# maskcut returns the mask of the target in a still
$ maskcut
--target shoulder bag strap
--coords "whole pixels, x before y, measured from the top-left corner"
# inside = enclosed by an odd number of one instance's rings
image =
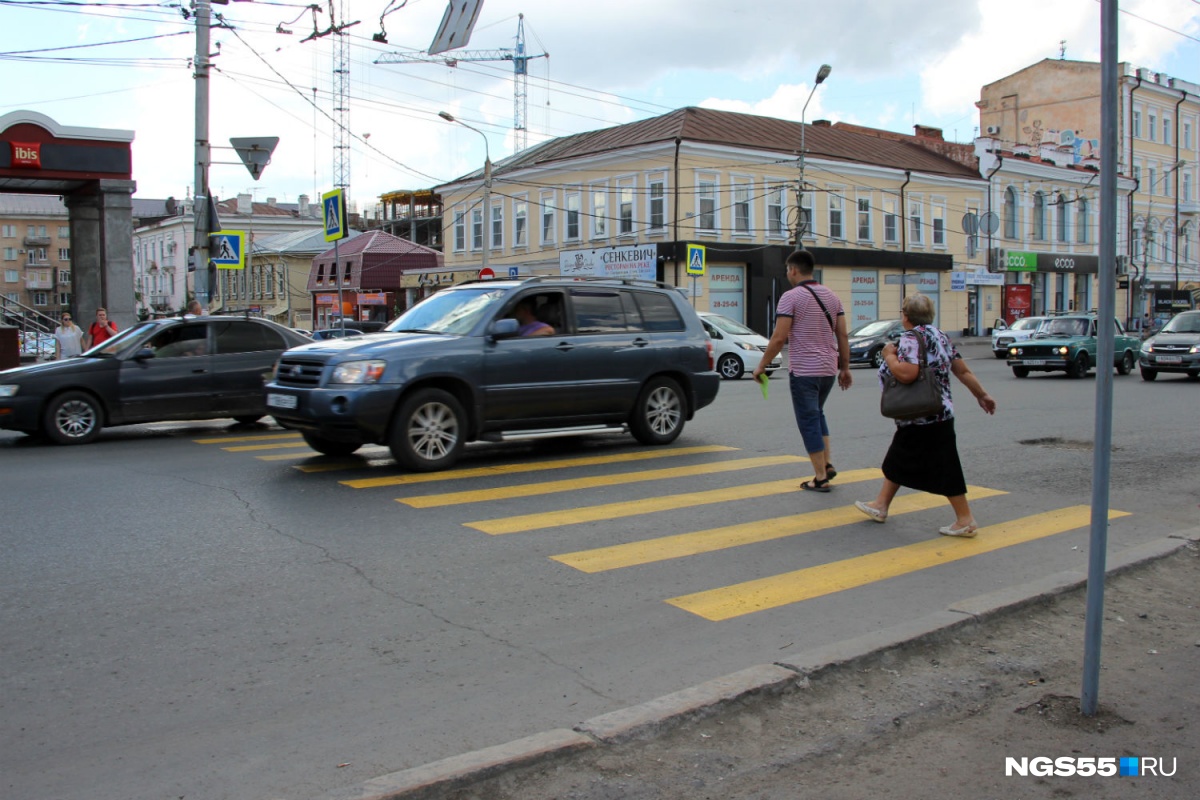
[[[816,292],[812,289],[810,284],[806,283],[802,283],[801,285],[810,292],[826,317],[832,331],[836,329],[833,320],[826,307]]]

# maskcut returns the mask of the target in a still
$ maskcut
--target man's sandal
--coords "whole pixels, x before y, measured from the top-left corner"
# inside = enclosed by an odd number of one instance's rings
[[[826,480],[830,480],[834,479],[838,475],[837,471],[831,464],[827,464],[826,469],[827,477],[826,475]]]
[[[829,484],[831,479],[827,478],[822,480],[814,478],[808,481],[805,481],[800,484],[801,488],[805,490],[826,493],[831,491]]]

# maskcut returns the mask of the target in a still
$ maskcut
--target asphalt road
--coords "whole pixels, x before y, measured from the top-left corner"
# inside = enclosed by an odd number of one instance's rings
[[[785,380],[773,379],[767,401],[750,380],[724,384],[715,407],[703,410],[671,448],[645,449],[627,436],[472,449],[457,471],[414,484],[395,468],[384,450],[364,450],[362,459],[322,459],[273,426],[156,425],[108,431],[91,447],[59,448],[0,432],[0,795],[25,800],[90,798],[308,798],[382,774],[576,722],[760,663],[783,651],[845,639],[930,612],[966,597],[1086,564],[1096,379],[1074,381],[1053,373],[1018,380],[984,347],[970,347],[970,362],[1000,406],[989,418],[959,389],[959,441],[982,532],[976,541],[944,540],[935,531],[952,518],[938,501],[875,525],[846,511],[855,499],[872,498],[891,427],[879,414],[874,373],[856,369],[856,386],[830,401],[838,484],[831,494],[802,493],[793,487],[812,473],[801,458]],[[1195,524],[1199,502],[1194,414],[1200,384],[1176,376],[1145,383],[1135,375],[1115,378],[1111,500],[1110,549],[1124,548]]]

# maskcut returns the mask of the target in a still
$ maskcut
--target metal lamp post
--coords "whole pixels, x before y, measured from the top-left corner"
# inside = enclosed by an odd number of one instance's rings
[[[490,151],[487,136],[480,130],[456,118],[446,111],[442,111],[437,115],[447,121],[458,124],[476,132],[483,138],[485,145],[485,158],[483,192],[483,221],[484,237],[481,262],[481,272],[489,268],[489,251],[491,240],[491,214],[490,199],[492,179],[492,164],[490,158]]]
[[[798,248],[801,244],[802,239],[807,230],[809,220],[805,218],[805,212],[802,204],[805,185],[805,162],[806,150],[805,137],[806,127],[805,122],[807,107],[817,88],[829,75],[831,71],[831,66],[827,64],[822,64],[817,72],[814,84],[802,108],[801,127],[801,142],[799,160],[799,175],[797,199],[797,226],[795,243]]]

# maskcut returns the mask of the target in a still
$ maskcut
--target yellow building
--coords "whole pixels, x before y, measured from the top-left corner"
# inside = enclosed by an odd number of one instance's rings
[[[980,176],[970,147],[945,143],[936,129],[919,129],[916,137],[819,122],[808,125],[753,115],[686,107],[661,116],[611,128],[554,139],[494,164],[489,208],[484,207],[483,169],[434,189],[443,197],[445,268],[482,267],[485,246],[488,266],[495,274],[597,274],[648,277],[686,288],[698,310],[716,310],[766,333],[772,328],[777,297],[788,288],[783,263],[798,241],[817,256],[819,279],[842,297],[851,329],[874,319],[897,318],[902,296],[920,290],[935,299],[940,326],[954,333],[968,326],[968,293],[951,287],[951,272],[986,269],[978,238],[963,232],[962,218],[983,209],[988,185]],[[688,246],[704,246],[704,275],[688,276]]]
[[[1129,306],[1131,317],[1149,311],[1161,319],[1189,304],[1188,290],[1200,290],[1200,191],[1197,186],[1200,157],[1200,85],[1122,62],[1118,66],[1119,172],[1132,180],[1135,190],[1122,197],[1123,219],[1118,231],[1118,251],[1129,259],[1134,280]],[[1049,149],[1069,152],[1076,165],[1098,164],[1101,129],[1101,65],[1097,63],[1046,59],[983,87],[979,102],[981,133],[997,142],[996,148],[1037,158]]]

